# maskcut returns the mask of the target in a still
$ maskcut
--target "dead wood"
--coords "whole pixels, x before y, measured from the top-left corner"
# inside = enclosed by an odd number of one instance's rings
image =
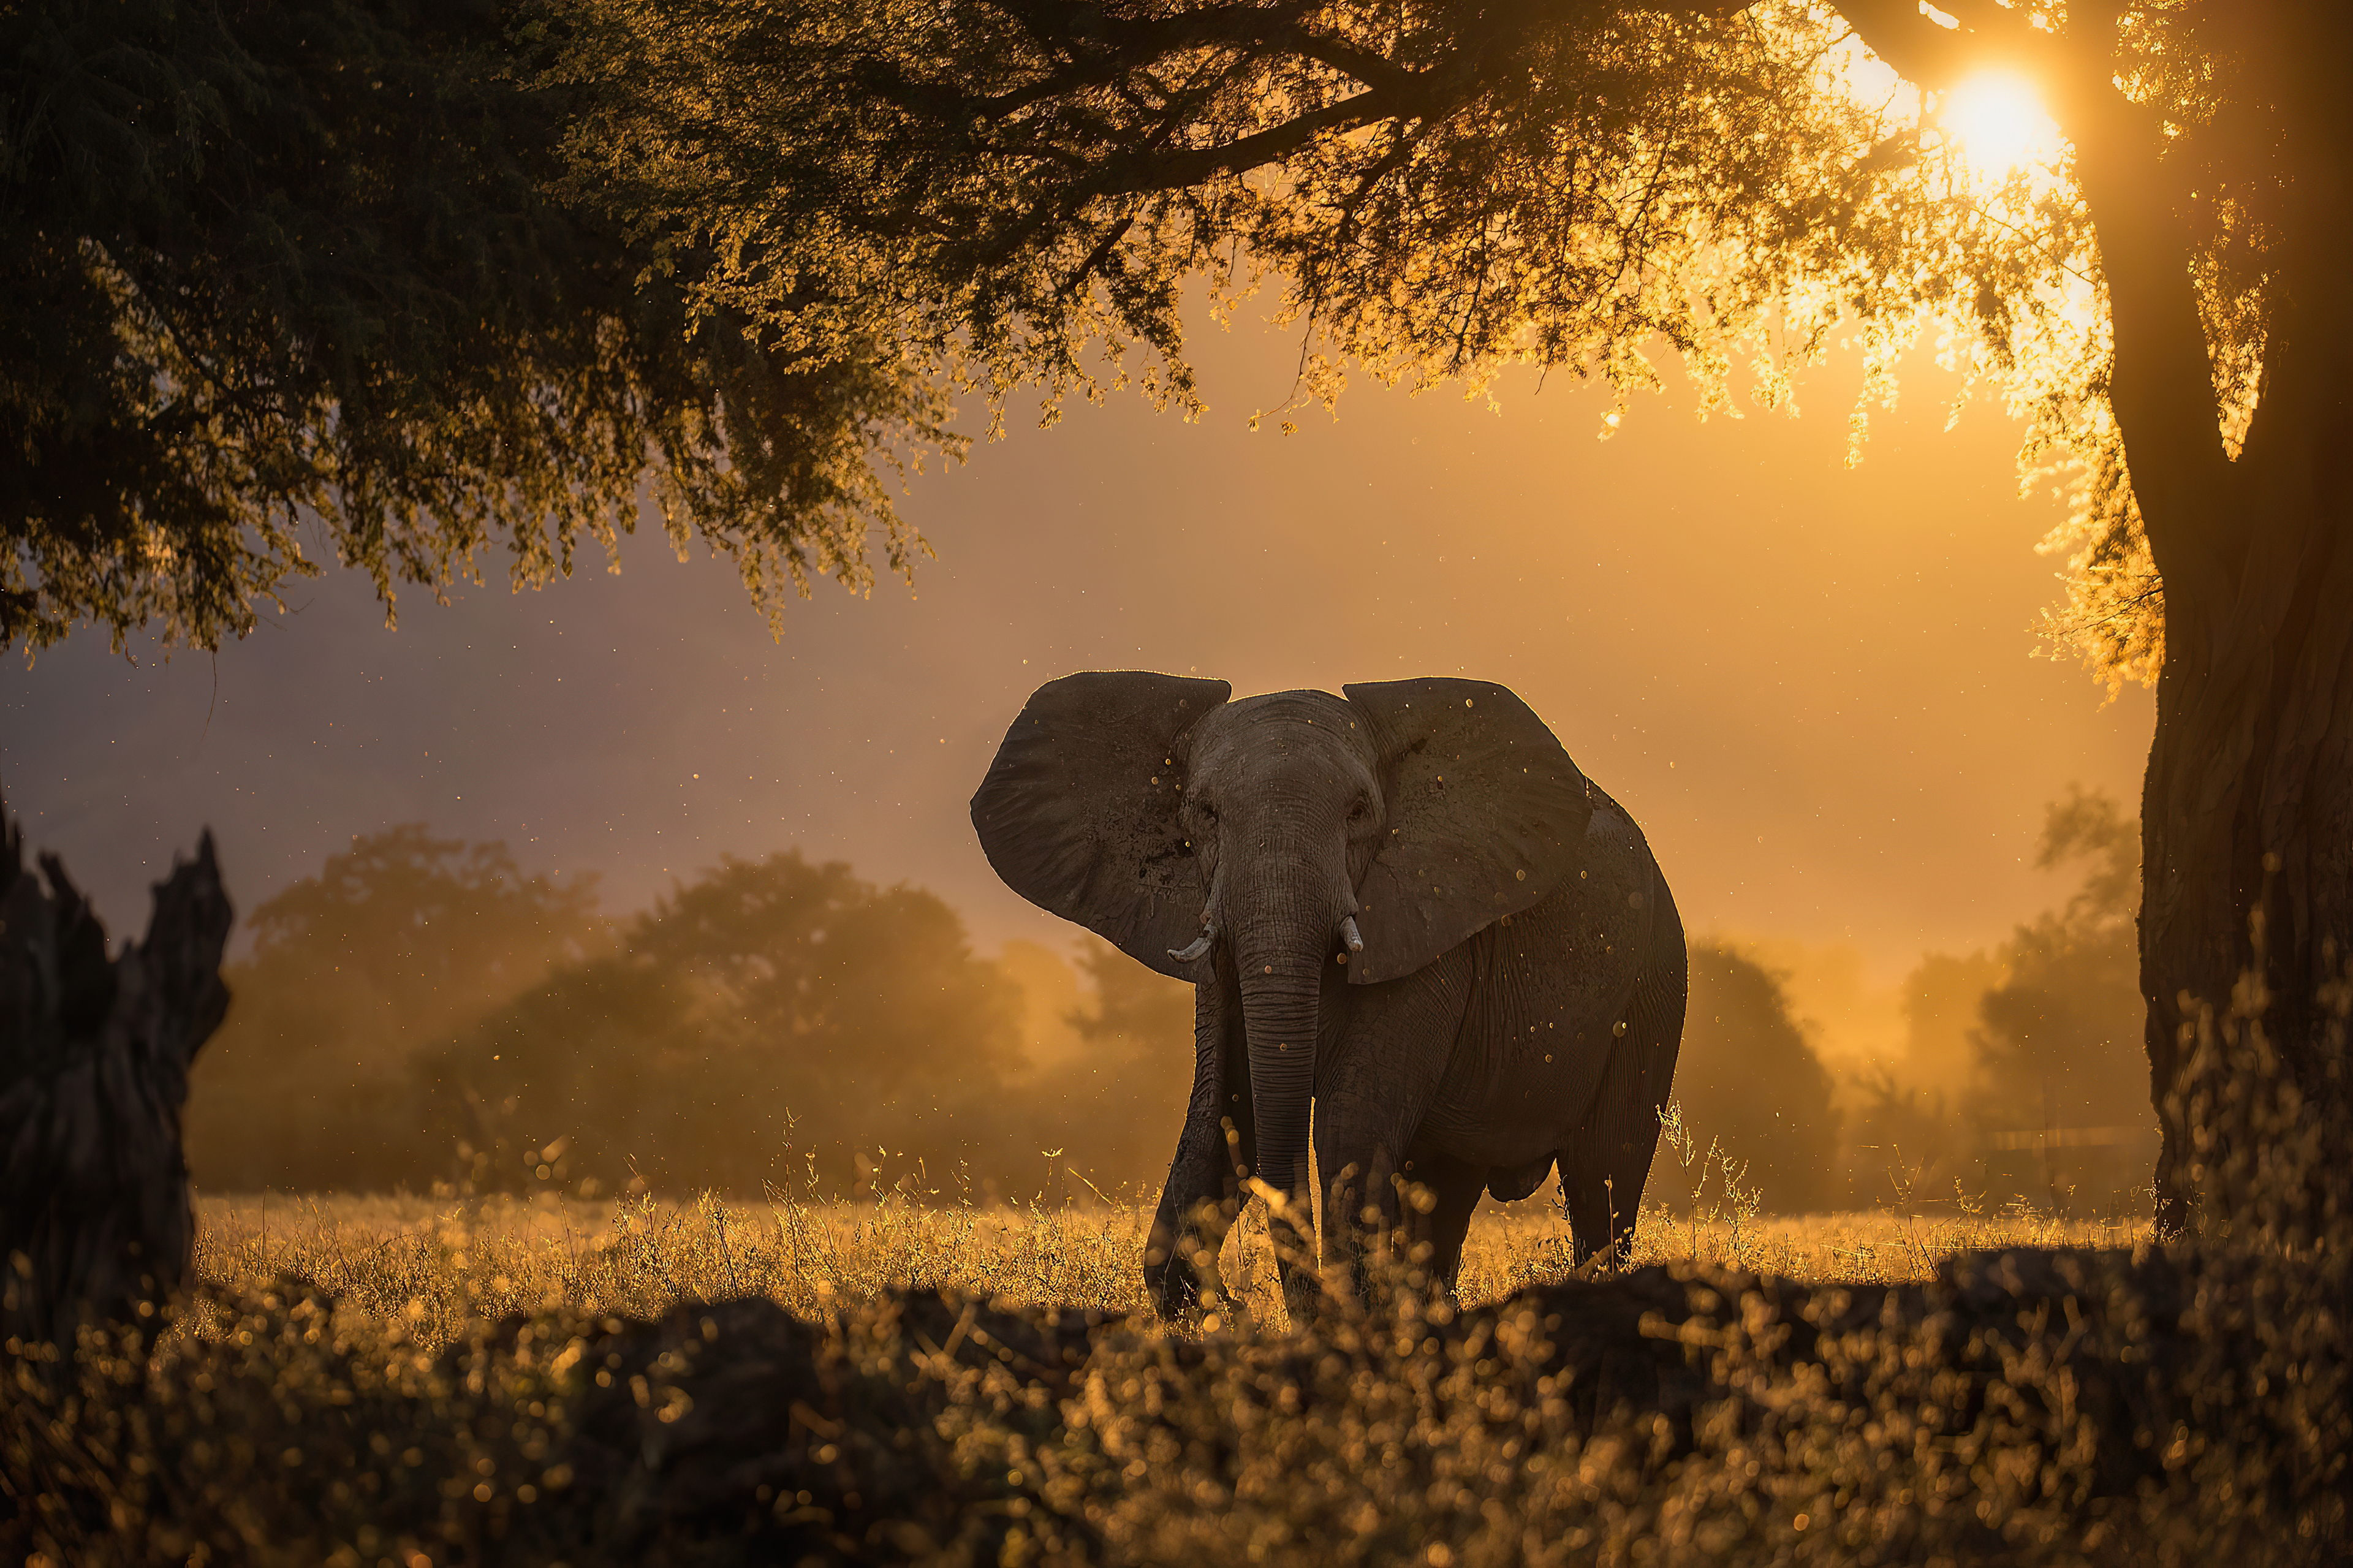
[[[222,1020],[229,998],[218,969],[233,919],[207,832],[193,862],[175,861],[171,876],[157,887],[146,938],[110,956],[105,931],[55,856],[41,856],[39,877],[24,867],[23,835],[0,805],[0,1340],[70,1346],[83,1322],[152,1325],[160,1306],[187,1280],[195,1236],[180,1127],[191,1059]]]

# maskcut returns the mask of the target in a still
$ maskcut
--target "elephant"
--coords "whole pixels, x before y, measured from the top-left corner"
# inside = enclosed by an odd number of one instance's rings
[[[1224,680],[1124,670],[1071,674],[1039,688],[1012,723],[972,802],[972,821],[989,863],[1013,890],[1196,989],[1195,1076],[1184,1126],[1146,1245],[1144,1281],[1157,1310],[1171,1318],[1201,1312],[1224,1297],[1217,1254],[1243,1199],[1266,1194],[1283,1298],[1295,1325],[1313,1321],[1331,1295],[1388,1290],[1408,1261],[1451,1298],[1472,1214],[1482,1191],[1506,1201],[1528,1195],[1558,1166],[1576,1261],[1624,1262],[1671,1087],[1688,992],[1685,937],[1667,884],[1632,816],[1582,774],[1546,724],[1505,686],[1462,678],[1420,678],[1232,699]],[[1310,1132],[1324,1191],[1310,1183]]]

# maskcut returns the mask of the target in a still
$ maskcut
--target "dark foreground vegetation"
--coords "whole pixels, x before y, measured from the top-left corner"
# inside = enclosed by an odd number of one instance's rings
[[[2200,1252],[1987,1254],[1924,1286],[1806,1287],[1750,1275],[1668,1268],[1529,1289],[1485,1309],[1340,1321],[1311,1333],[1187,1333],[1088,1314],[1010,1310],[932,1289],[895,1293],[807,1321],[762,1298],[681,1307],[653,1322],[554,1311],[485,1323],[436,1357],[421,1356],[301,1289],[190,1302],[159,1350],[87,1340],[77,1369],[12,1344],[0,1483],[17,1515],[0,1533],[12,1560],[75,1563],[1021,1563],[2077,1562],[2180,1561],[2227,1543],[2237,1562],[2331,1562],[2343,1547],[2343,1357],[2331,1311],[2283,1258]]]

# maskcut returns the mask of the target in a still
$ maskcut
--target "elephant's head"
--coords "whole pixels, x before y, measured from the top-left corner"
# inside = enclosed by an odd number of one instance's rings
[[[1320,993],[1327,965],[1339,961],[1355,984],[1409,975],[1497,919],[1533,906],[1571,871],[1591,810],[1583,778],[1553,734],[1513,692],[1493,683],[1443,678],[1346,686],[1345,699],[1311,690],[1229,700],[1228,683],[1139,672],[1074,674],[1039,688],[1010,729],[971,807],[984,851],[1008,884],[1035,903],[1091,928],[1159,973],[1202,983],[1216,976],[1221,949],[1240,990],[1261,1178],[1303,1199]]]

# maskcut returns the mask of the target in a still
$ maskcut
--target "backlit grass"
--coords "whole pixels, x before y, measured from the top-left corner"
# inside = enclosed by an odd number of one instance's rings
[[[680,1302],[764,1295],[803,1317],[902,1289],[942,1289],[1020,1305],[1148,1315],[1139,1274],[1150,1202],[992,1207],[777,1197],[770,1202],[605,1200],[207,1194],[198,1198],[198,1277],[226,1292],[252,1291],[283,1277],[307,1280],[350,1310],[405,1330],[422,1349],[446,1344],[467,1319],[567,1308],[587,1314],[655,1318]],[[1636,1231],[1634,1264],[1694,1262],[1812,1281],[1894,1282],[1932,1279],[1939,1263],[1964,1253],[2015,1247],[2133,1247],[2147,1227],[2061,1218],[2027,1209],[1972,1214],[1949,1202],[1901,1211],[1766,1217],[1649,1211]],[[1466,1247],[1460,1295],[1471,1306],[1568,1276],[1571,1268],[1567,1222],[1533,1202],[1478,1213]],[[1284,1321],[1262,1208],[1252,1205],[1229,1237],[1222,1262],[1227,1283],[1267,1323]]]

